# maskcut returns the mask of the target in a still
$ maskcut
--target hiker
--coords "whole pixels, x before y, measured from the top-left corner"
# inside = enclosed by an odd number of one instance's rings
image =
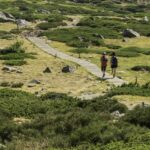
[[[118,60],[116,56],[115,52],[112,52],[111,57],[111,63],[110,61],[111,65],[111,66],[113,78],[115,78],[116,74],[116,70],[118,66]]]
[[[104,79],[106,70],[108,60],[106,54],[106,52],[104,52],[101,57],[101,61],[100,59],[101,63],[101,70],[103,74],[102,76]]]

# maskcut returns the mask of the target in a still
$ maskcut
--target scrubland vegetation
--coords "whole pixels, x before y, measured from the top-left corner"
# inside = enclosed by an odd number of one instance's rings
[[[149,150],[150,148],[150,64],[150,5],[138,5],[133,2],[114,2],[110,0],[98,1],[100,0],[78,0],[75,2],[72,0],[67,1],[63,0],[49,0],[45,1],[41,0],[0,0],[0,9],[7,17],[10,13],[16,19],[24,19],[31,24],[27,27],[18,29],[15,21],[10,22],[0,18],[0,65],[1,69],[5,66],[11,66],[22,69],[21,73],[16,73],[0,72],[0,149],[5,150],[21,150],[25,149],[30,150],[58,150],[62,149],[67,150]],[[98,65],[100,64],[99,59],[101,54],[105,51],[109,55],[115,51],[119,61],[119,65],[117,77],[130,82],[119,87],[115,87],[104,81],[98,78],[94,77],[78,66],[69,62],[47,55],[24,38],[30,35],[45,38],[47,43],[60,50],[76,57],[87,60]],[[123,33],[126,28],[132,29],[140,34],[142,37],[134,38],[124,38]],[[63,74],[61,70],[63,66],[70,64],[77,70],[70,74]],[[140,102],[138,106],[130,108],[126,102],[121,101],[121,97],[125,97],[134,104],[133,96]],[[81,99],[76,96],[94,94],[99,92],[101,96],[87,100]],[[41,83],[32,87],[27,86],[33,78],[39,79]],[[43,71],[46,67],[50,67],[52,73],[44,75]],[[109,74],[111,69],[108,67]]]
[[[25,53],[25,49],[22,46],[23,43],[22,43],[18,41],[12,45],[11,46],[4,49],[1,49],[0,52],[0,60],[5,60],[4,63],[5,65],[16,66],[20,66],[26,64],[26,61],[24,59],[28,58],[32,58],[32,59],[36,57],[32,56],[32,54],[28,53],[29,54]]]
[[[117,101],[105,96],[94,99],[90,101],[82,101],[69,97],[64,94],[54,93],[48,93],[38,98],[31,94],[24,92],[20,91],[16,91],[8,89],[0,89],[0,97],[1,115],[2,123],[0,129],[1,135],[0,133],[1,141],[3,144],[7,143],[8,149],[12,148],[15,149],[23,143],[29,142],[28,148],[31,148],[30,141],[36,141],[40,146],[40,141],[44,141],[43,146],[44,149],[48,149],[48,147],[72,149],[75,147],[79,147],[80,150],[86,147],[90,149],[95,148],[104,149],[116,147],[114,148],[118,149],[124,145],[124,149],[128,149],[128,145],[138,148],[144,146],[148,149],[149,147],[149,129],[150,125],[149,120],[149,113],[150,108],[142,106],[138,107],[131,111],[127,110],[126,106],[117,102]],[[114,122],[114,119],[111,113],[117,110],[121,113],[125,113],[124,117]],[[30,120],[24,123],[18,124],[14,120],[14,118],[22,118]]]

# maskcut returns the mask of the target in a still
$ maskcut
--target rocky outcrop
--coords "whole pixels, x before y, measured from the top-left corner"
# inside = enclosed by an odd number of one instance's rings
[[[123,36],[126,37],[132,38],[136,37],[140,37],[140,34],[137,32],[131,29],[125,29],[123,32]]]
[[[17,21],[16,19],[17,26],[22,27],[26,27],[30,25],[31,24],[27,21],[23,19],[18,19]]]
[[[149,22],[149,20],[147,16],[144,17],[144,22]]]
[[[118,110],[113,112],[112,111],[111,115],[114,119],[118,119],[124,116],[126,114],[122,113],[121,114]]]
[[[14,67],[8,66],[4,66],[2,69],[2,71],[9,73],[13,72],[20,73],[24,73],[19,69]]]
[[[29,84],[40,84],[42,82],[38,81],[40,80],[34,79],[30,81]]]
[[[43,72],[44,73],[51,73],[51,69],[48,67],[47,66]]]
[[[103,39],[104,39],[104,36],[100,34],[96,33],[95,33],[92,35],[98,38]]]
[[[63,66],[62,71],[64,73],[70,73],[74,72],[74,68],[68,65],[64,67]]]
[[[15,18],[10,14],[8,13],[0,12],[0,20],[7,21],[15,22]]]

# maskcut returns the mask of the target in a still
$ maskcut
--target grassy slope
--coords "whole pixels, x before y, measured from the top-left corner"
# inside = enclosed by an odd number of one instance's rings
[[[20,40],[24,42],[24,47],[26,47],[26,52],[33,52],[37,53],[36,57],[37,59],[30,60],[30,59],[27,60],[28,64],[21,67],[19,67],[23,70],[23,74],[19,74],[11,73],[11,74],[0,72],[0,74],[2,81],[11,82],[22,82],[26,85],[21,88],[26,91],[34,92],[39,91],[43,88],[46,89],[43,91],[59,92],[66,93],[77,96],[81,94],[82,93],[93,93],[102,92],[106,90],[107,86],[105,82],[102,83],[99,81],[94,77],[88,73],[82,68],[77,66],[76,65],[69,62],[63,60],[57,59],[43,52],[39,49],[34,46],[28,41],[22,38],[18,37],[18,40]],[[61,68],[68,64],[78,68],[76,70],[74,73],[68,74],[61,73]],[[36,79],[41,80],[42,84],[32,88],[28,88],[27,86],[28,82],[32,79]],[[14,40],[0,40],[0,41],[1,48],[8,47],[6,46],[10,45],[16,41],[16,39]],[[44,74],[42,73],[43,71],[46,67],[50,67],[52,70],[52,74]],[[3,66],[3,61],[1,61],[0,64],[0,68],[4,67]]]
[[[130,68],[137,65],[150,65],[150,60],[149,62],[150,56],[148,55],[141,55],[138,57],[129,58],[125,57],[119,57],[119,61],[118,76],[120,76],[125,80],[129,81],[130,82],[134,82],[137,75],[138,79],[138,83],[143,84],[150,81],[150,74],[146,72],[139,72],[131,71]],[[127,39],[130,41],[126,42],[122,42],[122,40],[118,40],[114,39],[114,40],[109,39],[105,39],[105,42],[108,44],[119,45],[123,47],[127,47],[134,46],[144,48],[142,47],[149,48],[150,46],[150,39],[145,37],[142,37],[138,39]],[[75,54],[71,52],[71,49],[73,49],[73,47],[70,47],[65,44],[58,42],[57,42],[54,41],[49,44],[56,48],[63,51],[76,57],[78,57],[78,54]],[[86,59],[92,62],[97,64],[99,67],[100,63],[99,61],[100,55],[96,54],[83,54],[85,53],[81,54],[81,55],[83,59]],[[104,51],[109,48],[101,47],[95,47],[101,51]],[[111,70],[109,66],[108,68],[108,72],[111,72]]]

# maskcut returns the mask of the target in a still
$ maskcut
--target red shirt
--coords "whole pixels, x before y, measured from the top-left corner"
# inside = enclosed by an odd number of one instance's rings
[[[107,66],[107,64],[108,60],[106,56],[102,56],[101,59],[101,66]]]

